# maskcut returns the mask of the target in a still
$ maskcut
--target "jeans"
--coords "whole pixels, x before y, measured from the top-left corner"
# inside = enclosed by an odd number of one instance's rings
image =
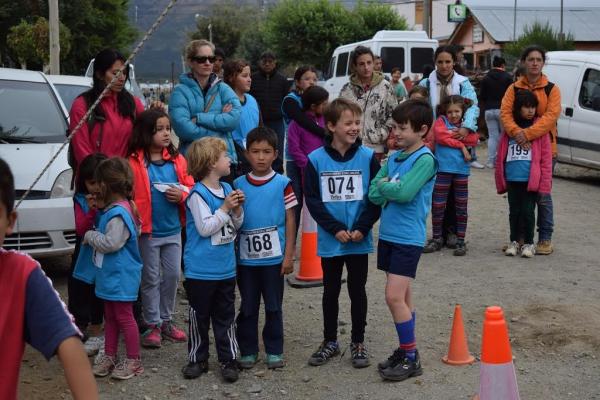
[[[498,145],[503,129],[500,118],[500,110],[498,109],[485,110],[485,119],[488,129],[489,136],[488,143],[488,163],[494,165],[495,165],[496,156]]]
[[[538,233],[538,241],[543,241],[548,240],[549,242],[552,238],[554,224],[553,217],[553,203],[551,194],[546,194],[538,193],[537,199],[538,215],[537,221]],[[553,159],[552,166],[553,173],[556,163],[556,159]]]

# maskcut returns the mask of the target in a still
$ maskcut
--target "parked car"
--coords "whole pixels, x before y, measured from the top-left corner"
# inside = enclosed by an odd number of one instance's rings
[[[135,69],[134,64],[129,64],[129,75],[125,85],[125,87],[130,93],[139,98],[146,108],[150,105],[147,103],[146,98],[136,80]],[[92,78],[93,76],[94,59],[92,59],[89,64],[86,70],[85,75],[87,77]]]
[[[23,195],[64,141],[67,129],[67,111],[56,90],[42,72],[0,68],[0,152],[0,157],[8,163],[14,175],[17,200]],[[65,147],[18,209],[18,217],[14,233],[5,238],[4,248],[22,251],[36,257],[60,255],[72,253],[75,241],[74,218],[71,185],[72,171],[67,162],[67,151]]]
[[[409,77],[413,81],[422,74],[424,65],[433,63],[433,55],[439,41],[429,38],[424,31],[379,31],[370,39],[363,41],[340,46],[334,50],[329,65],[328,78],[324,86],[332,98],[338,97],[342,87],[348,80],[351,73],[350,66],[350,54],[357,46],[362,45],[370,48],[375,55],[379,55],[383,61],[383,72],[389,75],[393,67],[398,67],[403,71],[402,78]]]
[[[82,93],[88,90],[92,87],[93,83],[90,77],[63,75],[47,75],[47,77],[54,86],[58,92],[64,105],[66,106],[67,110],[70,110],[75,99]]]
[[[586,51],[558,51],[556,52],[548,52],[544,70],[550,81],[555,83],[560,88],[561,96],[561,113],[558,123],[558,157],[559,161],[596,169],[600,169],[600,52]]]

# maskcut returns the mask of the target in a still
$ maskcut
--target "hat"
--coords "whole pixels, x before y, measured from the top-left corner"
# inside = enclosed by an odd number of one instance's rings
[[[275,60],[276,60],[276,57],[274,53],[270,51],[267,51],[263,52],[260,58],[262,60],[268,59]]]

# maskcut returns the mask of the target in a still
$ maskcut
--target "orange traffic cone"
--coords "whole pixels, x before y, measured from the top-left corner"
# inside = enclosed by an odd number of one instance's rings
[[[479,396],[480,400],[520,400],[515,371],[512,359],[512,355],[507,326],[505,321],[503,312],[501,307],[495,306],[486,308],[483,328],[480,373],[480,383]]]
[[[322,273],[321,259],[317,254],[317,225],[306,206],[306,201],[302,209],[302,231],[301,246],[300,269],[297,275],[288,277],[288,282],[292,287],[301,288],[322,286],[323,272]]]
[[[448,354],[442,358],[442,362],[452,365],[461,365],[472,364],[474,361],[474,357],[469,353],[468,345],[463,323],[461,305],[457,304],[455,308]]]

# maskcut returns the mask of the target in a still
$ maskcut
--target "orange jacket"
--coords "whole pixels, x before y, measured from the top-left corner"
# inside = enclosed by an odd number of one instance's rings
[[[539,80],[533,85],[529,84],[526,76],[522,76],[519,80],[511,85],[506,91],[501,104],[501,120],[505,130],[510,137],[514,137],[519,131],[524,131],[527,139],[532,141],[548,133],[551,134],[552,153],[555,158],[557,151],[557,122],[561,112],[561,100],[560,89],[555,84],[547,97],[544,87],[550,82],[543,73]],[[531,127],[524,129],[521,128],[515,123],[513,115],[513,107],[515,96],[515,92],[514,87],[530,90],[535,94],[539,102],[537,109],[537,120]]]
[[[133,199],[139,211],[142,223],[142,234],[152,233],[152,208],[150,183],[145,158],[144,151],[141,149],[129,156],[129,162],[134,176]],[[179,183],[191,189],[194,185],[194,180],[187,172],[187,163],[185,158],[180,154],[173,158],[171,156],[165,148],[163,151],[163,159],[174,163],[175,170]],[[185,226],[185,203],[188,193],[184,191],[181,201],[178,203],[180,219],[183,229]]]

